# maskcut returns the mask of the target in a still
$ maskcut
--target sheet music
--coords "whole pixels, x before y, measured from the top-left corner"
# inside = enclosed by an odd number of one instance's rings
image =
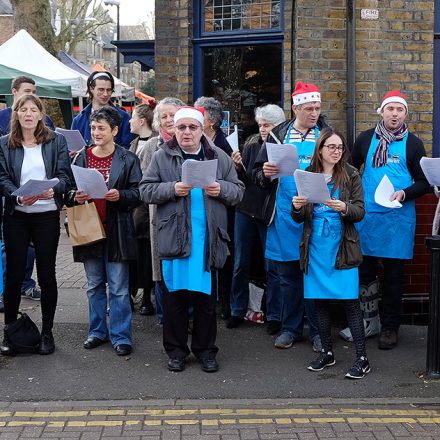
[[[195,188],[204,188],[210,184],[215,183],[216,179],[217,171],[218,159],[216,159],[205,161],[200,161],[189,159],[182,163],[182,182]]]
[[[54,187],[59,183],[59,178],[53,178],[49,180],[40,180],[30,179],[23,185],[12,193],[13,196],[22,197],[32,196],[36,196],[41,194]]]
[[[384,175],[381,181],[376,189],[374,199],[376,203],[382,206],[390,208],[399,208],[403,205],[397,200],[390,201],[390,198],[395,191],[394,187],[387,175]]]
[[[326,183],[324,174],[305,171],[298,169],[296,169],[294,173],[294,178],[297,188],[299,196],[307,198],[308,201],[312,203],[322,203],[332,198],[331,197]]]
[[[93,168],[85,168],[74,165],[71,165],[72,170],[78,190],[82,191],[88,194],[91,198],[96,199],[103,199],[105,195],[108,191],[108,188],[105,182],[102,174],[97,170]]]
[[[297,150],[295,146],[290,144],[275,144],[266,142],[266,148],[269,162],[275,164],[279,167],[279,173],[271,178],[272,180],[279,177],[284,176],[292,176],[295,170],[300,168]]]

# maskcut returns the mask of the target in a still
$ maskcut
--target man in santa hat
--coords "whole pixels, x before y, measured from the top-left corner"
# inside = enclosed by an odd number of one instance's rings
[[[268,161],[266,144],[263,144],[254,166],[253,177],[256,184],[263,188],[270,189],[265,212],[265,220],[268,225],[265,255],[267,266],[267,315],[268,325],[267,329],[269,334],[278,334],[274,345],[278,348],[289,348],[302,337],[304,308],[309,322],[309,335],[314,351],[321,351],[321,343],[318,331],[313,300],[303,299],[303,275],[300,269],[300,259],[299,248],[303,225],[293,222],[290,213],[292,198],[297,192],[293,175],[271,180],[278,172],[278,167]],[[272,129],[266,142],[282,144],[294,144],[297,149],[301,170],[309,166],[320,130],[327,125],[321,113],[321,94],[315,84],[308,84],[298,81],[292,96],[295,119],[284,122]]]
[[[381,118],[376,127],[361,133],[356,140],[352,152],[353,164],[358,168],[364,165],[362,177],[364,192],[366,215],[358,227],[364,261],[360,269],[360,293],[365,319],[371,311],[371,307],[379,291],[377,277],[377,261],[381,260],[383,267],[382,300],[380,317],[381,327],[378,345],[380,349],[393,349],[397,344],[401,314],[404,277],[404,262],[413,258],[414,241],[416,221],[415,199],[428,191],[429,185],[420,166],[420,159],[426,155],[423,143],[420,139],[410,132],[405,121],[408,115],[407,98],[396,89],[385,94],[377,112]],[[375,202],[375,192],[380,182],[387,175],[395,190],[390,199],[402,203],[402,208],[385,207]],[[366,327],[366,336],[369,333]]]

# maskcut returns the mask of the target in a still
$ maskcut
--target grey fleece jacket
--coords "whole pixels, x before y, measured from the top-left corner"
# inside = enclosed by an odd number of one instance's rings
[[[189,257],[191,248],[191,229],[190,196],[184,197],[175,196],[175,184],[181,180],[181,170],[183,158],[177,143],[174,138],[155,152],[140,184],[141,197],[144,202],[157,205],[157,213],[156,224],[158,239],[158,254],[161,259],[172,259]],[[204,196],[207,225],[208,239],[206,247],[205,270],[223,268],[228,252],[227,244],[230,240],[227,231],[227,219],[226,206],[233,206],[241,201],[244,191],[244,184],[238,179],[234,164],[226,154],[203,137],[202,142],[206,160],[218,158],[217,181],[221,187],[219,197]]]

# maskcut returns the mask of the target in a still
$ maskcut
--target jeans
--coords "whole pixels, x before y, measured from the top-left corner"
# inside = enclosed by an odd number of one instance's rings
[[[155,282],[154,292],[155,294],[156,318],[157,317],[159,323],[162,324],[163,322],[163,293],[161,285],[161,282]]]
[[[39,213],[25,213],[16,211],[11,215],[4,215],[4,236],[7,264],[6,282],[4,294],[5,314],[5,324],[13,322],[17,317],[21,299],[21,288],[25,274],[28,250],[31,240],[34,245],[38,280],[41,287],[42,333],[51,331],[57,303],[58,294],[55,270],[56,256],[60,233],[59,211],[51,211]]]
[[[36,288],[36,281],[32,277],[35,259],[35,251],[33,243],[30,243],[29,248],[28,246],[26,265],[26,270],[23,282],[21,288],[21,292],[23,293],[30,288]],[[1,248],[2,253],[3,275],[3,287],[6,282],[6,254],[4,246],[4,243],[2,243]],[[3,293],[3,288],[0,295],[1,297]]]
[[[231,316],[244,317],[248,308],[249,296],[249,271],[252,260],[252,254],[255,248],[254,243],[258,240],[264,251],[267,227],[261,222],[247,215],[240,212],[236,212],[235,219],[235,243],[234,268],[230,298]]]
[[[273,260],[265,259],[266,269],[266,317],[267,321],[281,321],[281,310],[282,306],[281,301],[281,297],[279,291],[279,274],[278,274],[276,262]]]
[[[273,290],[270,291],[270,305],[269,302],[269,294],[267,295],[268,299],[268,312],[269,310],[269,305],[279,307],[280,312],[279,319],[282,324],[281,333],[287,333],[295,339],[300,339],[302,335],[304,312],[306,313],[309,325],[309,336],[311,340],[319,333],[317,324],[316,313],[313,300],[305,300],[303,296],[303,277],[298,260],[285,262],[272,260],[267,259],[268,275],[268,284],[270,272],[272,277],[278,278],[279,285],[277,291]]]
[[[381,259],[384,269],[384,274],[382,286],[380,315],[381,325],[383,329],[387,329],[398,330],[400,323],[402,311],[402,301],[404,281],[404,266],[405,260],[401,259],[372,257],[364,255],[362,264],[359,269],[360,284],[367,286],[376,279],[377,272],[376,267],[377,261]]]
[[[121,344],[132,345],[132,333],[131,329],[132,313],[129,295],[129,262],[109,262],[106,256],[101,258],[89,258],[83,261],[88,283],[87,292],[89,303],[89,331],[88,336],[106,340],[109,338],[113,346]],[[108,301],[109,305],[109,325],[107,328],[107,301],[106,282],[108,283],[109,297]]]

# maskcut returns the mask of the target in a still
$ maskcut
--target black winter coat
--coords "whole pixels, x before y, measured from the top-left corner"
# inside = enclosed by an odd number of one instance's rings
[[[142,176],[138,157],[121,146],[116,145],[109,176],[108,189],[118,189],[121,198],[116,202],[107,202],[106,221],[106,240],[86,246],[77,246],[73,248],[74,261],[81,262],[88,258],[102,258],[104,254],[105,244],[107,244],[107,255],[108,261],[116,262],[133,260],[137,259],[137,244],[132,213],[133,209],[141,203],[139,196],[139,190],[138,186]],[[86,150],[86,146],[75,159],[75,165],[87,168]],[[73,206],[76,186],[69,191],[66,202],[66,206]]]

